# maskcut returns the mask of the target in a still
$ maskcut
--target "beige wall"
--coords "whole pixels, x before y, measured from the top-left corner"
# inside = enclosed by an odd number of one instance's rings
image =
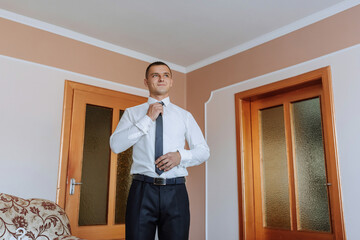
[[[196,70],[187,74],[187,109],[193,113],[202,129],[204,129],[205,117],[204,109],[205,103],[209,98],[212,91],[262,75],[307,61],[356,44],[360,43],[360,5],[318,22],[258,46],[225,59]],[[197,185],[191,187],[196,189],[200,194],[196,196],[197,206],[205,200],[205,166],[201,166],[191,170],[191,176],[197,175]],[[202,209],[203,213],[197,216],[204,216],[206,211]]]
[[[143,82],[145,69],[148,63],[107,50],[41,30],[1,18],[0,19],[0,27],[2,34],[0,40],[0,54],[3,55],[25,60],[46,65],[102,79],[135,87],[141,88],[145,88]],[[172,101],[181,107],[185,107],[186,76],[185,74],[174,71],[175,86],[172,91]]]
[[[225,59],[196,70],[187,74],[187,94],[188,110],[194,113],[196,117],[200,122],[204,123],[204,103],[209,99],[211,91],[258,76],[281,69],[327,54],[356,44],[360,42],[360,5],[291,33]]]

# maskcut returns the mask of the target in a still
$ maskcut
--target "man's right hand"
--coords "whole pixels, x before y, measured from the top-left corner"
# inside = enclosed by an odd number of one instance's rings
[[[152,105],[151,103],[147,112],[147,115],[154,121],[155,121],[161,112],[162,115],[163,111],[163,105],[160,103],[153,103]]]

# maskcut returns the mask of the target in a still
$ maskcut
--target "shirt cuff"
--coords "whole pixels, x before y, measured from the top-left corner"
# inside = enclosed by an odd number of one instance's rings
[[[147,115],[145,115],[142,119],[135,124],[144,134],[147,134],[149,131],[150,127],[153,122],[151,118]]]
[[[177,151],[180,153],[181,159],[180,165],[186,167],[188,162],[192,159],[192,154],[190,150],[180,149]]]

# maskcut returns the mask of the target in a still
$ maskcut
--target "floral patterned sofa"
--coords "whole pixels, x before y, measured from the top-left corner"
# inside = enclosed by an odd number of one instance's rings
[[[53,202],[41,199],[23,199],[18,197],[0,193],[0,240],[75,240],[80,238],[78,238],[71,236],[70,226],[68,218],[64,210]]]

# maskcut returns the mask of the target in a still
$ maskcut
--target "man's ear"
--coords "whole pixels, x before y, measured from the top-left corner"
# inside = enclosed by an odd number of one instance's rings
[[[148,82],[146,78],[144,80],[144,84],[147,88],[148,86]]]

